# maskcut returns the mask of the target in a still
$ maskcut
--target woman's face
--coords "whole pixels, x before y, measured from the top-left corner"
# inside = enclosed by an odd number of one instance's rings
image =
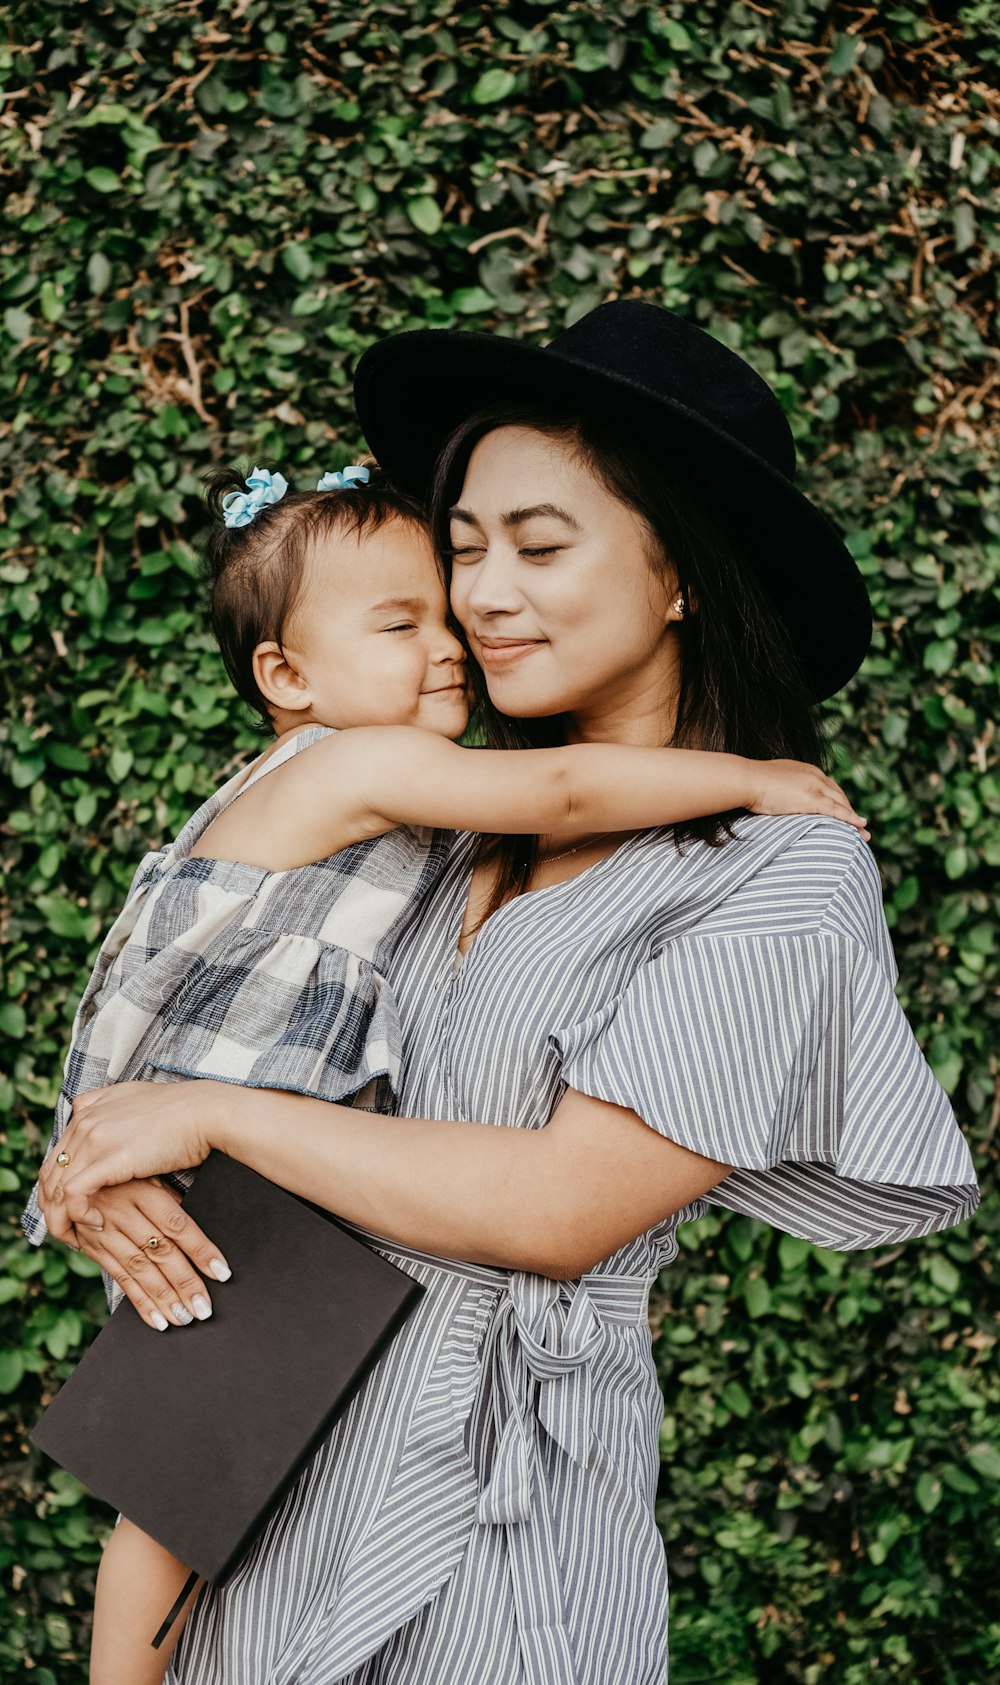
[[[506,426],[489,433],[474,447],[459,499],[451,513],[452,607],[485,674],[489,695],[499,711],[514,718],[570,714],[582,735],[648,737],[659,743],[670,734],[678,673],[672,579],[653,572],[648,559],[650,536],[640,518],[610,493],[568,443],[525,426]]]

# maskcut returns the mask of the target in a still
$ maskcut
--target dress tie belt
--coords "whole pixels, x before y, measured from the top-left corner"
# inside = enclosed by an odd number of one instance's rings
[[[601,1320],[645,1325],[652,1276],[618,1276],[593,1272],[568,1281],[428,1254],[339,1219],[346,1227],[368,1243],[437,1272],[496,1289],[502,1295],[487,1332],[481,1361],[488,1377],[498,1447],[490,1474],[481,1487],[477,1518],[481,1522],[524,1521],[530,1513],[537,1466],[537,1424],[577,1465],[586,1466],[591,1446],[591,1360],[603,1342]],[[532,1393],[537,1382],[537,1402],[532,1410]]]
[[[496,1289],[500,1295],[484,1340],[485,1402],[492,1415],[497,1444],[490,1471],[480,1480],[476,1510],[478,1524],[505,1526],[525,1676],[530,1685],[577,1685],[578,1676],[565,1620],[563,1591],[555,1542],[551,1500],[539,1446],[540,1427],[573,1463],[585,1468],[592,1450],[592,1360],[604,1342],[603,1321],[645,1326],[651,1277],[590,1273],[570,1281],[436,1257],[345,1222],[357,1236],[394,1256],[415,1262],[427,1272],[455,1276]]]

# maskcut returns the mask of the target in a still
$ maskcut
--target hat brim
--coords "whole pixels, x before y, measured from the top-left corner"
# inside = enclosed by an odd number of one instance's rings
[[[867,592],[855,562],[835,525],[777,469],[695,411],[611,373],[560,355],[558,350],[479,333],[449,330],[419,330],[387,337],[364,352],[355,374],[355,401],[360,424],[373,454],[397,486],[425,500],[440,451],[453,431],[479,409],[502,400],[546,401],[596,414],[636,440],[685,486],[704,498],[707,508],[733,535],[787,628],[818,702],[834,694],[855,675],[869,647],[872,625]]]

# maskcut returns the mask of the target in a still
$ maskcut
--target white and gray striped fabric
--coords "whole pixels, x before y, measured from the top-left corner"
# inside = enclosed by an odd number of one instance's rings
[[[697,844],[680,856],[662,832],[643,832],[574,880],[520,897],[488,921],[461,965],[456,958],[474,839],[457,838],[442,878],[402,934],[387,966],[403,1028],[402,1114],[541,1128],[566,1085],[634,1108],[654,1130],[739,1168],[709,1197],[827,1247],[867,1247],[931,1232],[968,1219],[979,1201],[972,1164],[946,1096],[930,1073],[892,992],[896,975],[873,856],[849,827],[820,818],[744,818],[721,850]],[[655,1226],[575,1283],[437,1259],[367,1236],[428,1288],[419,1305],[226,1585],[204,1589],[167,1674],[168,1685],[660,1685],[667,1680],[667,1574],[654,1512],[662,1406],[646,1313],[649,1286],[676,1255],[676,1227],[707,1209],[702,1200]]]

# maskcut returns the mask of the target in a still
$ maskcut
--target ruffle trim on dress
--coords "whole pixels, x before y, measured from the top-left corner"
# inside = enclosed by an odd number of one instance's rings
[[[979,1199],[971,1157],[946,1095],[927,1065],[884,971],[866,948],[843,936],[820,933],[795,936],[681,937],[640,968],[625,991],[599,1013],[553,1033],[566,1086],[631,1109],[666,1138],[736,1169],[705,1197],[709,1202],[767,1220],[818,1245],[844,1249],[880,1245],[946,1227],[971,1215]]]
[[[307,936],[244,930],[232,935],[216,962],[203,955],[192,963],[154,1047],[147,1053],[147,1069],[190,1078],[207,1078],[252,1087],[276,1088],[331,1101],[344,1101],[380,1078],[394,1091],[400,1078],[399,1012],[387,981],[369,962],[348,951]],[[379,1088],[380,1103],[389,1101],[384,1083]]]

